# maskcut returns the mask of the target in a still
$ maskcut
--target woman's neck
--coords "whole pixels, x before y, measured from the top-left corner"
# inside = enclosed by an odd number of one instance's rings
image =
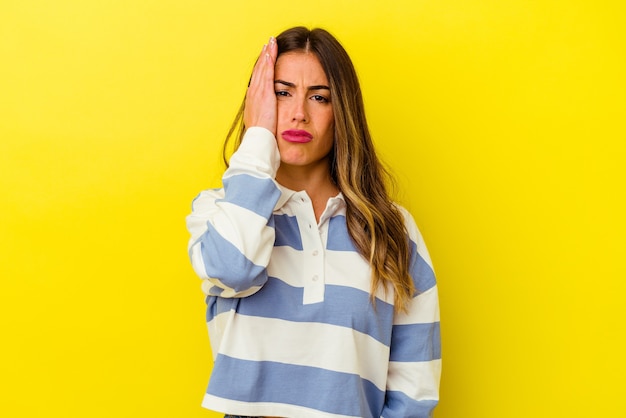
[[[339,189],[332,180],[329,169],[327,164],[314,167],[306,167],[286,165],[281,165],[278,170],[276,177],[276,181],[287,188],[296,191],[305,191],[312,201],[316,219],[319,222],[320,217],[325,209],[328,200],[339,193]]]

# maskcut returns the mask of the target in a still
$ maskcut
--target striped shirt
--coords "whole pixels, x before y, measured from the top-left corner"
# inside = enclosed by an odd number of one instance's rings
[[[393,291],[377,293],[375,306],[370,301],[371,270],[368,262],[357,251],[348,233],[345,218],[346,204],[341,194],[330,199],[318,223],[308,194],[286,189],[274,180],[280,159],[274,136],[264,128],[248,128],[223,177],[223,188],[204,191],[194,200],[192,213],[187,217],[187,227],[191,234],[189,252],[194,269],[203,281],[202,287],[207,296],[207,321],[214,361],[214,367],[202,405],[209,409],[232,414],[305,418],[328,417],[383,417],[387,418],[430,417],[438,401],[441,359],[437,287],[427,249],[411,216],[403,209],[411,245],[410,273],[419,292],[412,299],[407,313],[394,312]]]

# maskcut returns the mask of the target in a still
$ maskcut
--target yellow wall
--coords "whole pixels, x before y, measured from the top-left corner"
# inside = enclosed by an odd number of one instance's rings
[[[268,37],[293,24],[322,25],[336,34],[351,54],[361,77],[373,131],[381,152],[401,179],[400,200],[413,212],[429,244],[441,287],[444,370],[438,418],[626,417],[624,341],[624,223],[626,55],[623,2],[575,0],[541,1],[414,0],[396,1],[265,1],[134,0],[0,0],[0,310],[2,341],[0,348],[0,417],[217,417],[199,407],[210,369],[202,296],[187,259],[184,218],[197,191],[215,185],[221,171],[218,148],[238,105],[255,55]]]

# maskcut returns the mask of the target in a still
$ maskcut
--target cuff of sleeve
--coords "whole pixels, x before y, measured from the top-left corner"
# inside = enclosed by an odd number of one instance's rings
[[[251,127],[246,130],[241,144],[230,160],[230,167],[227,175],[231,175],[242,172],[275,178],[280,162],[280,156],[275,137],[270,131],[265,128],[259,127]]]

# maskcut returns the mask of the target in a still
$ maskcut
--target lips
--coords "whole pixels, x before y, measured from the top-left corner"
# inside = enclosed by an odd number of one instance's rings
[[[285,141],[295,143],[306,143],[312,141],[313,137],[310,133],[304,130],[286,130],[281,133],[281,136]]]

